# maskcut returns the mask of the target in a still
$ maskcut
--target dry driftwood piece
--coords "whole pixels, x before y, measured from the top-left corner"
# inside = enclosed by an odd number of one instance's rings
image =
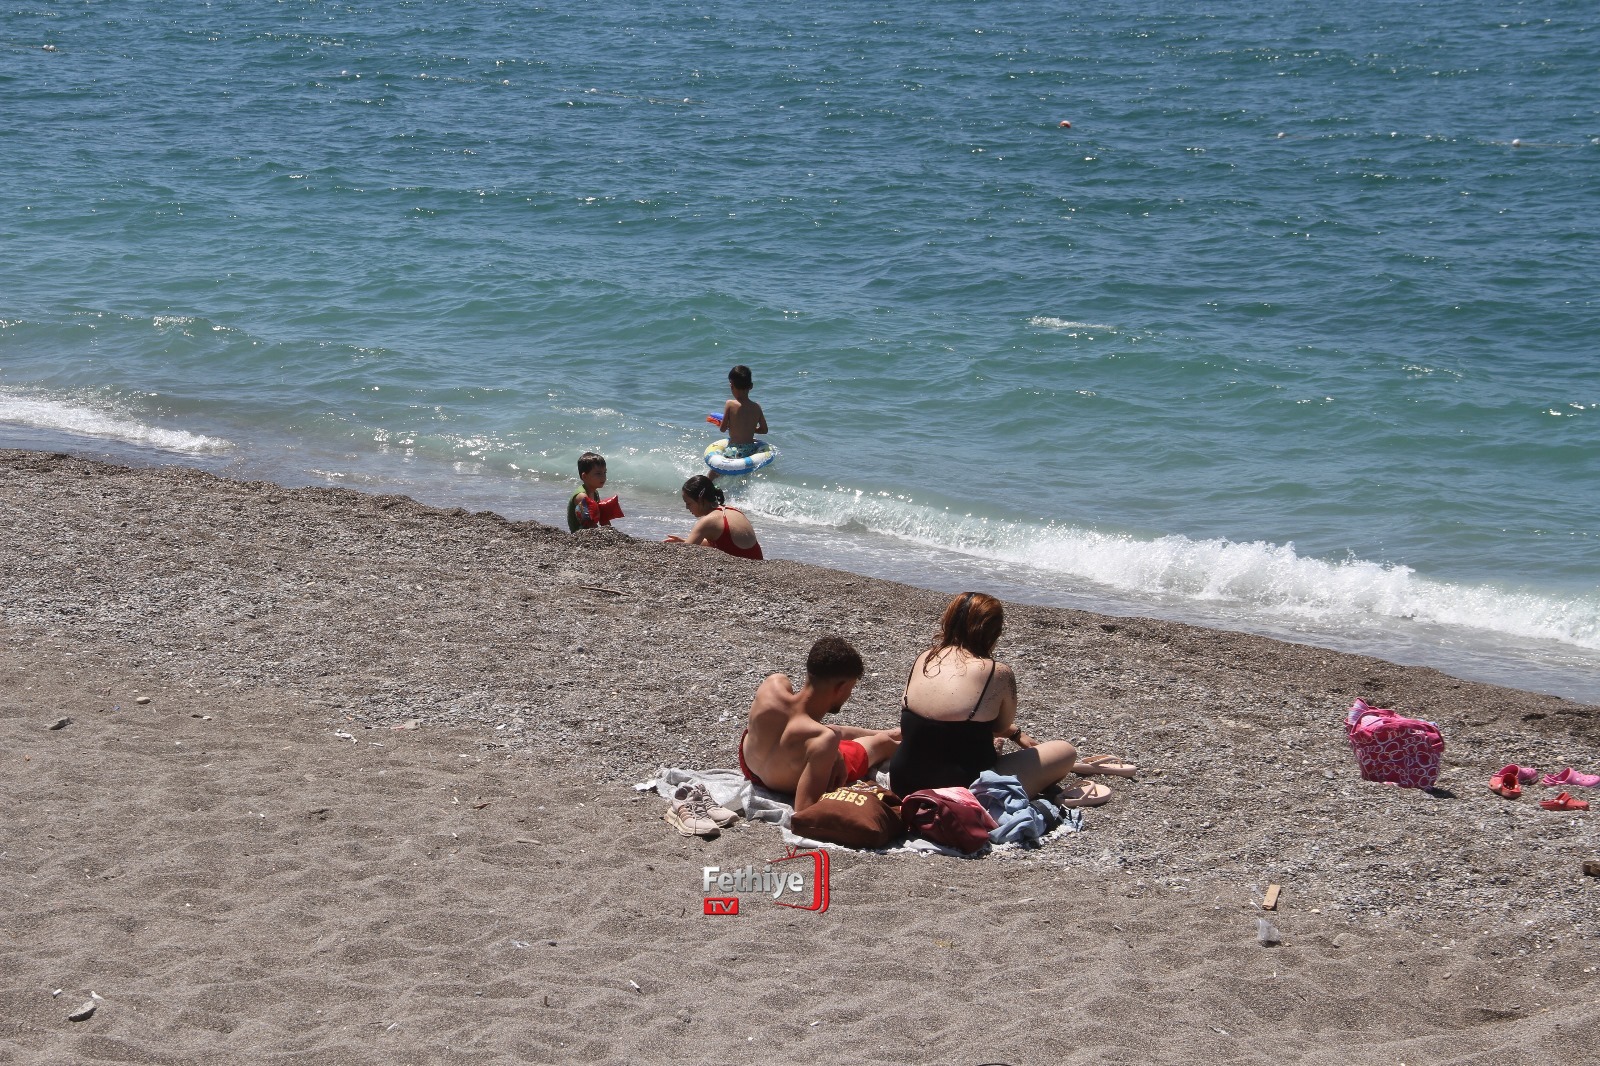
[[[1263,910],[1272,911],[1276,909],[1277,904],[1281,889],[1280,885],[1274,884],[1269,884],[1261,905]]]

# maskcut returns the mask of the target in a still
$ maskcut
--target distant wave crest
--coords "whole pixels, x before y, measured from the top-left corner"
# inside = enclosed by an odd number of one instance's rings
[[[180,430],[157,427],[91,407],[55,399],[0,393],[0,421],[92,437],[150,446],[169,451],[195,454],[221,451],[232,447],[231,441]]]
[[[1027,320],[1028,325],[1038,328],[1057,330],[1079,329],[1112,332],[1116,329],[1111,325],[1077,321],[1048,316],[1034,316]]]

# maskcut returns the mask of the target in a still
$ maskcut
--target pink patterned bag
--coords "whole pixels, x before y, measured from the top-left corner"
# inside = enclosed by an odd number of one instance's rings
[[[1435,723],[1402,716],[1391,710],[1372,707],[1358,698],[1350,708],[1345,724],[1348,737],[1360,768],[1362,778],[1369,781],[1392,782],[1407,788],[1431,788],[1438,777],[1444,746],[1440,730]]]

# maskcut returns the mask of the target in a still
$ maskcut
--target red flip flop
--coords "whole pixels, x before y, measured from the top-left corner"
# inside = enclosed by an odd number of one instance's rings
[[[1581,811],[1590,809],[1587,801],[1573,799],[1567,792],[1563,792],[1553,799],[1540,801],[1540,806],[1545,809],[1555,811]]]
[[[1514,763],[1506,766],[1491,777],[1488,786],[1490,790],[1510,799],[1519,799],[1523,791],[1518,783],[1518,767]]]

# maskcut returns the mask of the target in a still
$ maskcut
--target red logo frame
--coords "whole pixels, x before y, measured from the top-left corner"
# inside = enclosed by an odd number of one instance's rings
[[[829,858],[825,850],[819,849],[803,851],[791,845],[783,857],[770,861],[775,866],[781,863],[809,857],[813,864],[813,881],[812,898],[810,904],[803,904],[774,901],[779,906],[818,912],[827,912],[830,900],[829,871]]]

